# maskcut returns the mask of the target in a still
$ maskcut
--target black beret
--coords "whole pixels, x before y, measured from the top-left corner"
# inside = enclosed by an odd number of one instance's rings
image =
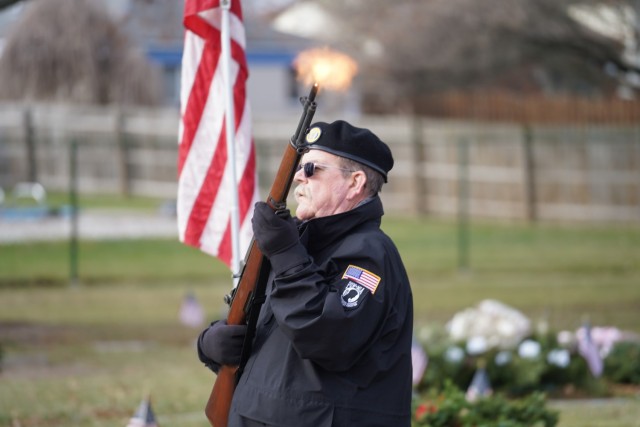
[[[338,120],[332,123],[318,122],[311,126],[307,135],[306,140],[309,145],[309,149],[316,149],[328,152],[332,154],[352,160],[367,166],[382,174],[387,183],[387,173],[392,169],[394,162],[390,148],[368,129],[358,128],[342,120]]]

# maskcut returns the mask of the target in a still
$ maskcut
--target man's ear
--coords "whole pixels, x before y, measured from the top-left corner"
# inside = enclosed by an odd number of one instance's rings
[[[353,198],[361,196],[365,194],[365,188],[367,179],[366,175],[363,171],[359,170],[352,173],[350,179],[350,184],[348,196]]]

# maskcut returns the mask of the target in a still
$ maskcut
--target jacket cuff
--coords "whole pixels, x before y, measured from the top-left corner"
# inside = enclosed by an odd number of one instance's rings
[[[305,247],[300,243],[296,243],[286,250],[273,255],[269,258],[272,269],[276,277],[281,276],[293,269],[302,268],[310,263],[309,256]]]

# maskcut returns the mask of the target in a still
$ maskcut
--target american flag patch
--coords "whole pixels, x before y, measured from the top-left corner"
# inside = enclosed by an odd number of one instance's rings
[[[381,279],[380,277],[366,270],[359,267],[353,265],[349,265],[346,270],[342,278],[345,279],[349,279],[363,286],[369,290],[373,294],[374,294]]]

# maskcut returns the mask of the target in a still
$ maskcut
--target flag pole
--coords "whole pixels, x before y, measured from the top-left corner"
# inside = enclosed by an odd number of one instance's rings
[[[231,79],[230,64],[231,66],[230,27],[229,17],[231,5],[231,0],[220,0],[221,10],[221,57],[223,77],[225,85],[225,122],[226,144],[231,175],[231,187],[232,203],[230,209],[232,248],[232,252],[231,269],[233,274],[234,288],[237,284],[240,266],[239,219],[239,202],[235,152],[235,124],[233,90],[233,83]]]

